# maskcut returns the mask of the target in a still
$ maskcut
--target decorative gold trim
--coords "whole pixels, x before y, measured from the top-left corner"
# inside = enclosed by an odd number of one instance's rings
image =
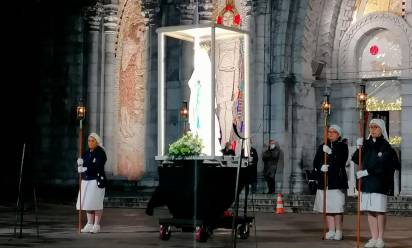
[[[400,136],[393,136],[389,137],[389,143],[392,145],[400,145],[402,141],[402,137]]]
[[[367,100],[367,111],[400,111],[402,108],[402,98],[400,97],[394,102],[385,102],[384,100],[380,100],[380,101],[375,97],[369,97]]]
[[[220,11],[215,20],[215,21],[217,24],[226,26],[239,28],[241,25],[242,18],[241,18],[240,14],[236,8],[234,0],[226,0],[226,4],[224,8]],[[225,23],[224,16],[227,13],[231,14],[232,20],[230,20],[230,24]]]

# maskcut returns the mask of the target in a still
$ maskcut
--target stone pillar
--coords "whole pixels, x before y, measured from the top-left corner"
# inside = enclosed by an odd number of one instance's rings
[[[185,100],[189,102],[190,94],[190,90],[188,86],[188,81],[189,81],[193,71],[193,62],[194,50],[193,43],[189,42],[182,42],[181,56],[181,61],[180,72],[181,78],[180,82],[181,86],[181,101]],[[192,3],[183,3],[179,5],[181,13],[180,20],[181,25],[190,25],[194,24],[194,21],[197,17],[194,16],[196,12],[196,5]],[[179,124],[182,130],[184,125],[183,121],[180,117],[181,124],[180,122]]]
[[[316,116],[314,90],[311,82],[305,81],[298,82],[292,74],[286,80],[286,88],[291,90],[286,94],[292,98],[288,102],[291,110],[289,110],[290,116],[287,120],[291,123],[289,125],[290,135],[291,165],[292,169],[291,182],[290,184],[292,193],[304,193],[309,188],[304,177],[305,170],[312,169],[312,162],[316,147],[315,141],[316,139],[314,134],[316,131]]]
[[[157,67],[157,50],[158,40],[157,33],[155,32],[157,25],[156,12],[160,10],[157,1],[151,0],[153,1],[148,1],[142,2],[142,14],[144,17],[147,28],[146,35],[147,39],[146,76],[147,87],[146,90],[146,97],[147,107],[145,111],[146,120],[145,125],[146,125],[145,144],[145,175],[140,179],[139,184],[143,186],[147,186],[152,187],[157,184],[155,180],[158,180],[158,173],[157,171],[158,165],[153,158],[157,153],[157,111],[152,111],[153,109],[157,109]]]
[[[269,135],[265,137],[264,142],[266,145],[269,139],[274,139],[278,142],[283,152],[283,156],[279,159],[277,175],[276,176],[276,183],[277,191],[285,193],[290,193],[290,181],[292,173],[291,154],[291,133],[289,127],[288,114],[289,112],[287,94],[288,96],[286,81],[286,75],[282,74],[271,74],[269,77],[270,84],[267,91],[267,96],[268,102],[266,103],[265,112],[266,113],[265,121]]]
[[[339,81],[340,82],[332,83],[329,91],[331,94],[331,116],[330,123],[339,125],[342,129],[343,137],[348,139],[349,156],[351,157],[356,150],[356,140],[359,136],[359,110],[357,106],[357,94],[360,89],[358,83],[351,82]],[[347,192],[349,197],[356,194],[356,183],[355,170],[357,167],[354,162],[350,162],[350,166],[347,168],[348,184],[349,188]],[[318,140],[323,138],[323,127],[318,126],[318,138],[317,144],[319,145],[322,141]],[[319,104],[322,98],[319,98],[318,103]]]
[[[99,39],[101,28],[101,22],[103,10],[103,5],[98,2],[93,6],[86,8],[86,13],[85,20],[87,28],[87,64],[87,108],[88,114],[87,118],[89,126],[89,132],[95,132],[101,135],[100,130],[100,109],[99,95],[100,89],[99,85],[100,81],[100,76],[99,43]]]
[[[266,184],[263,175],[263,163],[261,157],[263,149],[264,137],[268,132],[265,128],[267,122],[264,109],[267,104],[265,92],[267,92],[269,67],[268,58],[269,58],[268,49],[265,49],[266,45],[269,44],[269,36],[264,34],[269,31],[269,25],[264,25],[268,14],[266,11],[266,0],[260,0],[254,4],[248,26],[250,33],[255,35],[250,38],[253,40],[250,56],[250,98],[250,105],[252,110],[250,114],[251,126],[251,142],[259,154],[258,171],[258,186],[257,191],[258,193],[266,191]]]
[[[346,82],[342,81],[332,85],[331,90],[331,100],[332,106],[331,110],[332,112],[331,121],[341,126],[343,133],[344,137],[348,139],[349,145],[356,145],[356,139],[360,136],[359,129],[359,110],[357,104],[357,94],[360,90],[359,84],[351,82]]]
[[[408,25],[412,25],[412,0],[406,0],[405,3],[405,15],[406,13],[405,20],[410,24]]]
[[[112,172],[113,168],[113,162],[115,153],[114,146],[115,141],[113,136],[114,132],[114,126],[116,117],[115,112],[117,108],[115,86],[115,71],[116,65],[115,52],[115,48],[117,24],[117,12],[118,8],[117,4],[105,4],[104,7],[104,108],[102,112],[104,116],[103,119],[103,140],[108,159],[106,165],[106,171]]]
[[[401,135],[402,139],[401,148],[401,166],[402,164],[401,173],[401,195],[412,195],[412,138],[412,130],[411,126],[412,120],[412,80],[399,80],[401,83],[402,110],[401,113]]]
[[[193,57],[194,53],[193,48],[193,43],[189,42],[182,42],[182,61],[181,72],[182,84],[187,83],[190,78],[191,74],[193,70]],[[196,6],[192,3],[184,3],[186,4],[181,4],[179,5],[181,13],[180,20],[181,25],[190,25],[194,24],[193,21],[195,17],[194,16]]]

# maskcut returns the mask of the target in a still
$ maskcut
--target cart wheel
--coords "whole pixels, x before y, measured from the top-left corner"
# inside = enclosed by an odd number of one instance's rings
[[[169,240],[171,236],[171,226],[169,225],[160,225],[160,231],[159,238],[162,240]]]
[[[250,229],[248,223],[247,223],[240,225],[238,228],[237,232],[239,236],[240,239],[248,239],[250,231]]]
[[[208,227],[203,225],[201,226],[196,227],[195,237],[196,241],[201,242],[206,242],[209,237],[209,234]]]

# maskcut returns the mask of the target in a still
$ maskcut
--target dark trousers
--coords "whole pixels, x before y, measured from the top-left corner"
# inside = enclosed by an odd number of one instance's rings
[[[271,194],[275,193],[276,189],[276,187],[275,178],[266,177],[266,179],[265,177],[267,183],[268,189],[268,194]]]

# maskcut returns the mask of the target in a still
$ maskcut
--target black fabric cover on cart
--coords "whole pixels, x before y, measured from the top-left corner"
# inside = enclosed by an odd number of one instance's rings
[[[159,184],[148,204],[146,212],[151,215],[155,207],[166,205],[174,219],[192,219],[201,220],[205,223],[214,226],[223,214],[232,204],[234,200],[237,168],[235,167],[216,166],[215,164],[204,164],[202,160],[182,160],[173,162],[175,164],[159,166],[158,170],[159,176]],[[239,193],[248,181],[248,177],[252,174],[252,167],[242,167],[240,172],[239,185]]]

